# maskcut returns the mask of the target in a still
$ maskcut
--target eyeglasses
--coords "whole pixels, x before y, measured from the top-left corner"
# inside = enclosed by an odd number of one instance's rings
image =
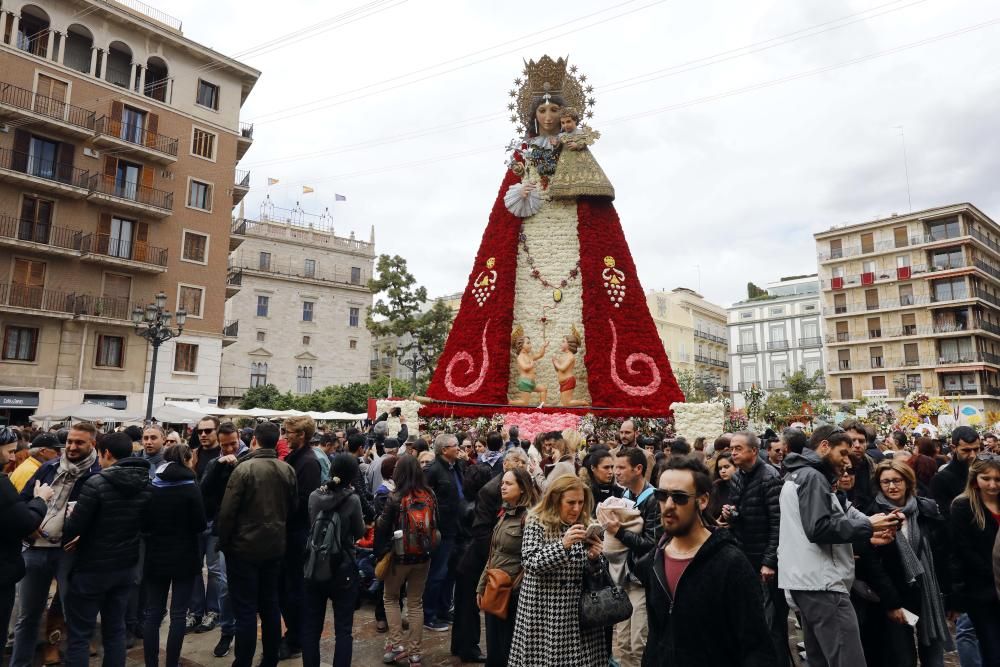
[[[673,500],[674,504],[680,506],[686,505],[692,498],[696,497],[695,494],[691,494],[681,491],[674,491],[662,489],[654,489],[653,492],[654,496],[658,502],[665,503],[669,497],[669,499]]]
[[[214,432],[216,428],[198,428],[200,429],[195,429],[196,433],[201,434],[210,434]]]
[[[897,478],[898,479],[882,479],[879,481],[880,485],[884,487],[897,486],[905,486],[905,480]]]
[[[854,476],[857,474],[856,473],[852,468],[848,468],[843,471],[842,476]]]

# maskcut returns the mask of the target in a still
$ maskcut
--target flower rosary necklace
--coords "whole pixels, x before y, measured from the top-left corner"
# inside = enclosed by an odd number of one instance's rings
[[[532,278],[539,282],[545,287],[552,290],[552,297],[555,303],[561,302],[563,295],[561,290],[566,288],[571,280],[578,278],[580,273],[580,263],[578,259],[575,264],[566,277],[560,281],[558,285],[553,284],[542,275],[539,269],[536,268],[534,259],[530,252],[523,224],[519,235],[519,242],[527,260],[528,264],[531,268],[530,274]]]

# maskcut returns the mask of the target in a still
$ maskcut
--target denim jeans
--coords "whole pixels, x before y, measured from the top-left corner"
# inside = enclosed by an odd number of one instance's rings
[[[440,620],[449,610],[451,599],[451,592],[447,582],[452,579],[449,575],[449,562],[455,543],[455,537],[443,537],[431,558],[429,571],[423,597],[424,615],[424,622],[428,623]]]
[[[126,630],[125,617],[134,574],[134,567],[118,570],[91,572],[73,572],[69,578],[69,586],[65,599],[64,609],[68,630],[67,652],[64,663],[65,667],[89,667],[89,643],[94,634],[99,613],[101,617],[101,633],[104,651],[102,667],[121,667],[125,664],[126,650]]]
[[[197,575],[189,608],[194,615],[201,617],[208,612],[214,612],[220,616],[220,623],[224,633],[231,634],[233,625],[231,609],[227,614],[226,609],[227,605],[226,600],[228,590],[224,556],[218,549],[218,537],[211,534],[212,529],[211,524],[199,537],[200,558],[205,562],[208,572],[208,578],[207,589],[202,574]]]
[[[982,661],[980,653],[979,646],[974,627],[968,615],[963,613],[956,619],[956,644],[959,657],[959,662],[961,667],[982,667]]]
[[[353,577],[348,585],[344,587],[310,585],[306,590],[304,612],[302,619],[302,661],[303,667],[319,667],[321,663],[319,646],[326,615],[326,602],[332,601],[335,643],[332,667],[349,667],[352,661],[353,619],[358,592],[358,577]]]
[[[11,667],[31,667],[38,637],[39,629],[53,579],[58,580],[59,595],[65,595],[67,590],[66,571],[71,558],[60,548],[42,548],[28,547],[21,553],[26,569],[26,574],[19,584],[18,593],[20,607],[15,627],[15,636],[13,652],[10,661]]]
[[[278,648],[281,637],[281,618],[278,599],[278,591],[280,584],[281,558],[260,562],[252,562],[227,553],[228,575],[230,586],[229,593],[235,620],[235,657],[232,667],[251,667],[256,649],[258,612],[261,620],[261,634],[263,655],[258,667],[275,667],[278,662]]]
[[[194,576],[187,575],[180,577],[163,577],[147,576],[145,587],[147,604],[144,617],[143,640],[145,667],[157,667],[159,658],[160,627],[166,612],[168,590],[171,595],[170,600],[170,620],[166,648],[166,667],[177,667],[185,635],[186,612],[195,580]]]

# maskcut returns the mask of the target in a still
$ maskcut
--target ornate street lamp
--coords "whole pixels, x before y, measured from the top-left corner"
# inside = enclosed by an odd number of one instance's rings
[[[162,291],[156,295],[154,303],[148,304],[144,307],[136,306],[131,315],[131,319],[134,325],[136,334],[146,339],[153,346],[152,362],[145,420],[148,424],[152,419],[152,414],[158,352],[160,345],[164,342],[182,334],[187,315],[185,309],[179,309],[176,313],[176,330],[170,329],[170,321],[174,316],[166,310],[167,296]]]
[[[419,356],[416,349],[413,349],[411,359],[406,359],[401,355],[398,359],[400,364],[411,370],[412,377],[411,392],[416,393],[417,389],[416,390],[417,375],[418,371],[427,367],[426,361]]]

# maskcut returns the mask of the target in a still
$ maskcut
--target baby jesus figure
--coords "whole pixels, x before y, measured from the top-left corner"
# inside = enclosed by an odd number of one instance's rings
[[[561,131],[557,138],[560,149],[556,172],[549,181],[548,193],[551,198],[558,199],[573,198],[581,196],[594,196],[614,198],[614,189],[607,177],[590,152],[588,147],[600,138],[600,133],[580,123],[580,116],[578,111],[572,107],[564,107],[561,111],[560,123]]]

